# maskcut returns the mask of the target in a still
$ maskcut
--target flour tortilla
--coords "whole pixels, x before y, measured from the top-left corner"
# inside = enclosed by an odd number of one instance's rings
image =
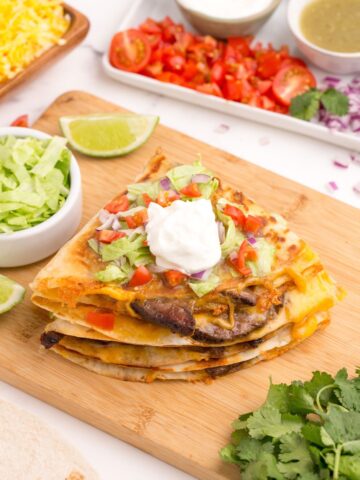
[[[107,363],[97,358],[91,357],[65,347],[58,343],[51,350],[67,359],[87,369],[103,375],[127,381],[137,381],[149,383],[155,380],[183,380],[187,381],[206,380],[234,372],[252,365],[261,361],[273,358],[292,348],[302,341],[306,337],[293,339],[290,327],[286,327],[277,334],[257,347],[217,361],[192,362],[160,368],[144,368],[121,365],[113,363]],[[314,317],[318,323],[317,329],[325,328],[329,321],[329,317],[325,312]]]
[[[57,432],[51,429],[37,417],[7,402],[0,400],[0,479],[6,480],[99,480],[99,476],[95,472],[76,449],[62,439]]]

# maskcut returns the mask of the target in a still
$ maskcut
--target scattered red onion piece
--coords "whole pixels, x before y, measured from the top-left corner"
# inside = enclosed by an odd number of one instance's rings
[[[219,238],[220,244],[222,244],[225,240],[225,228],[222,222],[218,221],[220,222],[217,222]]]
[[[196,174],[192,176],[192,183],[205,183],[209,182],[211,178],[209,175],[203,174]]]
[[[268,145],[269,143],[270,145],[270,139],[266,137],[260,137],[258,141],[259,145],[264,146]]]
[[[249,238],[247,239],[249,243],[253,245],[256,244],[257,241],[255,237],[249,236],[251,237],[247,237]]]
[[[99,212],[98,217],[101,223],[103,223],[108,219],[111,214],[105,209],[101,209]]]
[[[169,190],[171,187],[171,182],[169,178],[167,177],[165,177],[160,180],[160,186],[161,186],[163,190]]]
[[[360,194],[360,182],[358,182],[358,183],[354,185],[353,189],[355,193]]]
[[[333,193],[339,189],[339,188],[336,182],[334,181],[329,181],[326,185],[329,192],[332,193]]]
[[[225,124],[219,124],[214,130],[215,133],[223,134],[229,131],[230,130],[230,126]]]
[[[105,230],[110,228],[111,227],[113,222],[115,218],[115,217],[112,213],[105,222],[100,226],[95,229],[98,231]]]
[[[350,156],[339,156],[333,160],[333,164],[338,167],[343,168],[348,168],[350,164]]]
[[[191,277],[198,280],[206,280],[209,276],[211,272],[211,269],[206,269],[208,270],[205,270],[191,274]]]
[[[117,217],[116,216],[112,223],[112,228],[113,230],[117,231],[121,229],[121,225]]]

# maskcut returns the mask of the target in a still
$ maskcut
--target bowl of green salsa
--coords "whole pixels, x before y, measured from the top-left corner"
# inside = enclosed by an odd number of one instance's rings
[[[290,0],[288,8],[288,20],[290,28],[295,37],[299,49],[312,63],[321,68],[336,74],[347,74],[360,72],[360,0]]]

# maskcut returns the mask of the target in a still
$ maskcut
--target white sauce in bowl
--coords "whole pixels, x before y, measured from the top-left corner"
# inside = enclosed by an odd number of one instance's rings
[[[149,219],[146,227],[147,239],[151,253],[156,257],[156,265],[165,269],[180,271],[188,275],[209,269],[218,263],[221,258],[221,249],[216,220],[210,200],[200,199],[194,202],[178,200],[174,202],[169,206],[164,208],[155,203],[150,203],[148,210]]]
[[[263,11],[273,3],[273,0],[180,0],[180,3],[186,8],[219,19],[233,19],[246,17],[254,15]]]

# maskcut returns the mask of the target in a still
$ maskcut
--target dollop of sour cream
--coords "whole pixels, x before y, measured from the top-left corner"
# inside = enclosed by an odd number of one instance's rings
[[[181,0],[181,3],[186,7],[210,16],[221,19],[232,19],[246,17],[259,13],[271,5],[273,0]]]
[[[148,210],[148,222],[146,226],[147,240],[151,252],[156,258],[156,265],[162,268],[172,270],[177,270],[189,275],[211,268],[221,260],[221,249],[216,221],[210,200],[200,199],[192,202],[188,201],[176,200],[169,206],[164,208],[155,203],[150,203]]]

